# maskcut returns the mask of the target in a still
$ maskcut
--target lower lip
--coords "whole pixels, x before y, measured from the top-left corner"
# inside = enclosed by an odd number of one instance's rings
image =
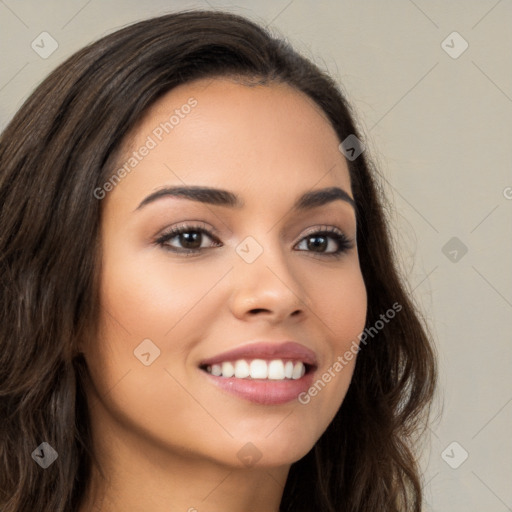
[[[200,370],[213,384],[230,393],[238,397],[254,403],[266,405],[275,405],[284,404],[296,400],[300,394],[307,391],[311,386],[315,372],[311,371],[299,379],[271,380],[229,378],[215,376],[204,371]]]

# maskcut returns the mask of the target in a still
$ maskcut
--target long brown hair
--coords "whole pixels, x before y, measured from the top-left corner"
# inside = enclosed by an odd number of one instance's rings
[[[283,41],[245,18],[224,12],[185,11],[142,21],[110,34],[76,53],[50,74],[33,92],[0,137],[0,420],[0,509],[4,512],[75,511],[84,499],[94,460],[83,383],[88,371],[77,346],[82,338],[93,335],[98,316],[99,234],[102,204],[92,193],[111,177],[123,141],[150,106],[172,88],[199,78],[230,75],[286,83],[305,93],[322,108],[341,141],[358,134],[349,106],[334,80]],[[403,309],[361,349],[347,395],[332,423],[307,455],[292,465],[282,498],[281,511],[421,511],[421,478],[414,454],[416,433],[426,424],[436,381],[435,355],[426,325],[399,273],[376,173],[364,153],[348,162],[357,215],[357,241],[360,263],[368,294],[367,327],[371,328],[394,303]],[[44,471],[35,463],[31,454],[44,441],[56,449],[59,458]]]

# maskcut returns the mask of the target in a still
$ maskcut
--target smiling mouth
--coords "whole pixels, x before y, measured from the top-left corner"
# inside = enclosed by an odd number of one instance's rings
[[[239,359],[235,361],[224,361],[217,364],[205,365],[199,366],[202,370],[216,377],[233,378],[247,380],[280,381],[293,380],[297,380],[309,373],[315,368],[311,365],[300,360],[280,359],[274,359],[268,360],[256,358],[254,359]]]

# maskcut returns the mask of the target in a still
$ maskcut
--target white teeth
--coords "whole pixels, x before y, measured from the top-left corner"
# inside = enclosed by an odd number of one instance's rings
[[[274,380],[282,380],[285,378],[284,371],[284,365],[282,361],[280,360],[272,360],[268,366],[268,378]]]
[[[215,376],[221,376],[222,374],[222,366],[218,364],[215,364],[211,366],[211,370],[210,373]]]
[[[259,359],[254,359],[250,364],[250,374],[251,378],[256,379],[266,379],[268,376],[268,366],[266,361]]]
[[[230,362],[225,362],[223,363],[222,364],[222,376],[227,377],[233,377],[234,375],[234,368],[232,363]]]
[[[206,367],[206,371],[215,376],[230,378],[233,377],[243,379],[257,379],[280,380],[291,379],[296,380],[301,378],[305,374],[306,370],[305,364],[300,361],[285,361],[278,359],[268,361],[261,359],[255,359],[249,362],[242,359],[231,362],[224,362],[220,364],[215,364]]]
[[[294,366],[292,375],[292,379],[297,379],[301,378],[304,374],[305,372],[305,368],[302,362],[296,362]]]
[[[244,360],[240,360],[235,362],[235,377],[240,378],[245,378],[249,376],[250,375],[250,371],[248,363]]]

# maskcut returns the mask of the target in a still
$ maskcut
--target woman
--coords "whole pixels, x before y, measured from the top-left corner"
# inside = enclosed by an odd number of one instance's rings
[[[348,106],[333,80],[288,46],[245,18],[221,12],[190,11],[149,19],[113,33],[73,55],[37,88],[1,135],[0,162],[2,294],[0,408],[2,419],[0,489],[1,511],[184,510],[195,511],[421,511],[421,477],[412,444],[427,419],[436,379],[435,359],[428,333],[397,271],[378,188]]]

